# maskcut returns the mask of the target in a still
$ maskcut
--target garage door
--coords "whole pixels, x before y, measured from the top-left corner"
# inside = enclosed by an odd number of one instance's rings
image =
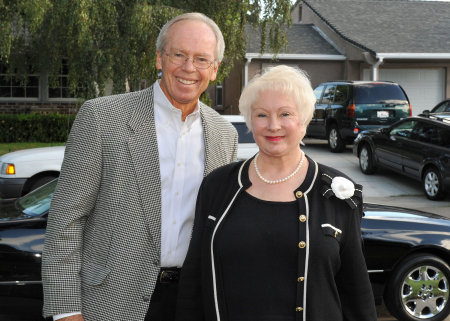
[[[413,116],[420,113],[425,109],[430,109],[444,99],[444,69],[379,69],[379,79],[393,81],[399,83],[406,92],[411,102]],[[370,80],[370,69],[364,69],[363,80]]]

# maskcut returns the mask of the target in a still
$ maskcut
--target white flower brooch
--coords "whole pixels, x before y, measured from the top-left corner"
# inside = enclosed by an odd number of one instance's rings
[[[358,204],[360,204],[362,199],[362,186],[354,183],[348,179],[344,177],[340,176],[333,177],[329,174],[323,173],[321,177],[322,181],[325,183],[322,187],[322,195],[328,199],[333,196],[337,198],[345,201],[350,207],[354,209],[358,207]]]
[[[339,176],[332,178],[331,186],[332,190],[337,198],[341,199],[343,200],[351,197],[354,195],[355,189],[354,185],[350,180],[340,176]]]

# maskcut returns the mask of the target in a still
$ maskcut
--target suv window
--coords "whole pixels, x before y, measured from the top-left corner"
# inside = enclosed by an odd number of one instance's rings
[[[327,104],[334,101],[334,95],[336,87],[333,85],[331,86],[327,86],[323,95],[323,97],[321,103],[323,104]]]
[[[343,103],[348,100],[349,94],[349,86],[345,85],[337,85],[335,95],[334,102],[337,103]]]
[[[317,103],[320,103],[322,94],[323,92],[323,90],[325,86],[321,85],[319,86],[318,87],[314,89],[314,94],[316,98]]]
[[[407,103],[407,99],[405,95],[399,86],[395,84],[385,84],[376,83],[372,84],[359,84],[354,86],[354,100],[356,104],[363,104],[386,103],[399,103],[399,101],[406,104]]]

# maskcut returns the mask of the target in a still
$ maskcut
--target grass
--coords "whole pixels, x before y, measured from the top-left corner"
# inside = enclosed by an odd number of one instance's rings
[[[64,143],[60,143],[56,142],[50,143],[30,142],[22,142],[18,143],[0,143],[0,156],[7,153],[19,150],[41,147],[56,146],[61,146],[66,144]]]

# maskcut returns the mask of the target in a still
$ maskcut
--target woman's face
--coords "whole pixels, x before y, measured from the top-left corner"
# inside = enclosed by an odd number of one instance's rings
[[[279,91],[273,90],[260,91],[259,97],[251,107],[251,119],[253,136],[260,150],[260,153],[268,156],[277,157],[285,156],[298,153],[299,149],[299,145],[304,136],[306,131],[306,127],[293,98]]]

